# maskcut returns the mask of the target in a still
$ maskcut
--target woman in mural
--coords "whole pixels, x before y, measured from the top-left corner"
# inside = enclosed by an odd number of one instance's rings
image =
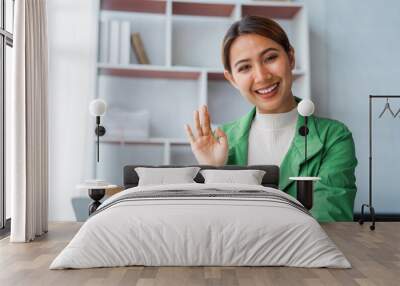
[[[226,165],[280,165],[280,177],[279,188],[296,198],[296,184],[289,177],[306,175],[304,163],[304,139],[297,130],[303,125],[304,118],[297,113],[297,105],[300,100],[292,94],[293,72],[295,65],[295,53],[284,30],[274,20],[250,15],[233,24],[226,33],[223,42],[222,57],[225,77],[254,107],[247,115],[212,131],[210,115],[205,105],[194,112],[194,133],[190,125],[185,126],[192,150],[199,164],[219,166]],[[309,133],[308,138],[308,175],[322,178],[314,184],[314,204],[311,212],[318,221],[344,221],[353,219],[353,211],[356,188],[354,172],[357,162],[352,134],[344,124],[335,120],[311,116],[308,122]]]

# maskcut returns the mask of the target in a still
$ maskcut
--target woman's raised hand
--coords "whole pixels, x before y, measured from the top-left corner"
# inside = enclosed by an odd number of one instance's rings
[[[228,142],[226,134],[221,129],[217,128],[214,135],[211,128],[211,121],[207,106],[203,105],[199,110],[194,111],[194,120],[196,135],[193,134],[191,127],[187,124],[185,124],[185,129],[193,152],[199,164],[221,166],[226,163],[228,155]]]

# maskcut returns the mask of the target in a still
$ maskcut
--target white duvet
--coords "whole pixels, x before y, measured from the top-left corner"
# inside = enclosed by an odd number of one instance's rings
[[[315,219],[291,205],[255,198],[240,198],[186,197],[184,198],[159,198],[125,201],[111,205],[88,219],[72,240],[50,265],[50,269],[103,267],[135,265],[157,266],[275,266],[351,268],[350,263],[327,235]],[[99,208],[132,192],[175,190],[202,190],[206,188],[216,188],[220,190],[261,190],[287,197],[294,202],[298,202],[288,195],[278,190],[261,186],[230,184],[192,184],[137,187],[123,191],[105,201]]]

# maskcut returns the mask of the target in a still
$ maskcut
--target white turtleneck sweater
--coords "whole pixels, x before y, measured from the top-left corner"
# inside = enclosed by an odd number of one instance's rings
[[[249,135],[248,160],[249,165],[261,164],[264,165],[280,165],[288,150],[294,137],[298,115],[297,108],[294,108],[290,111],[285,113],[271,114],[261,114],[257,111],[254,119],[252,123]]]

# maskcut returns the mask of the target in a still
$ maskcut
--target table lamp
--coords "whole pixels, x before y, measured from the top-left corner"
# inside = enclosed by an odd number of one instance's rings
[[[97,136],[97,162],[99,162],[99,137],[104,135],[106,133],[106,129],[102,126],[100,124],[100,117],[104,115],[106,111],[107,107],[106,103],[104,100],[100,99],[96,99],[92,101],[91,102],[89,106],[89,110],[91,114],[92,115],[96,117],[96,124],[95,133]]]
[[[307,138],[309,131],[307,126],[308,122],[308,117],[314,113],[315,108],[313,102],[309,99],[303,99],[298,105],[297,109],[299,114],[304,117],[304,125],[299,128],[299,135],[304,136],[305,142],[305,160],[306,176],[302,177],[291,177],[288,179],[297,181],[297,200],[299,201],[309,210],[313,207],[313,182],[321,179],[318,177],[310,177],[308,172],[307,151]]]

